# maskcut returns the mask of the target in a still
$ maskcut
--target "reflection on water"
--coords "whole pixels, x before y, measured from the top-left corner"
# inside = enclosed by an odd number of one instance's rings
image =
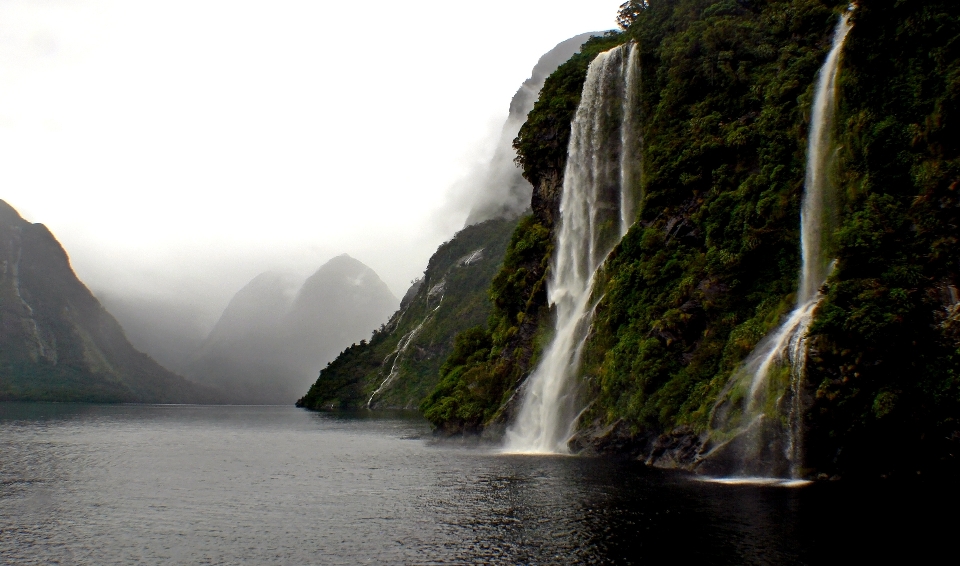
[[[762,477],[741,477],[737,476],[725,477],[709,477],[705,476],[697,479],[704,482],[731,485],[779,486],[777,487],[796,488],[810,485],[814,482],[808,480]]]
[[[636,463],[565,457],[510,456],[490,450],[435,445],[423,420],[402,414],[318,414],[282,407],[116,406],[27,404],[0,404],[0,557],[11,563],[229,563],[266,564],[626,563],[663,562],[710,564],[818,564],[843,556],[862,560],[907,547],[918,557],[948,548],[958,522],[950,517],[960,499],[952,489],[927,486],[904,488],[819,484],[795,489],[758,485],[726,485],[697,481],[685,475],[651,471]]]

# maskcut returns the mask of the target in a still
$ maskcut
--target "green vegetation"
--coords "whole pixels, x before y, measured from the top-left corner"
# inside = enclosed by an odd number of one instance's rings
[[[306,395],[297,402],[298,406],[314,409],[366,407],[371,396],[394,371],[393,376],[374,398],[374,406],[385,408],[414,408],[435,386],[439,378],[441,366],[454,347],[454,336],[459,330],[486,322],[492,307],[486,291],[499,267],[516,220],[490,220],[464,229],[437,249],[414,293],[405,297],[400,309],[387,324],[374,332],[369,342],[363,341],[348,348],[324,369]]]
[[[44,361],[7,360],[0,369],[4,377],[0,381],[0,401],[18,401],[89,402],[107,403],[116,402],[134,402],[140,400],[131,390],[118,380],[101,375],[92,375],[85,368],[51,364]]]
[[[661,434],[701,435],[720,390],[760,339],[778,325],[793,303],[799,268],[799,222],[809,117],[815,82],[846,0],[664,0],[625,3],[619,18],[625,32],[594,39],[549,78],[515,145],[526,178],[534,184],[533,216],[518,227],[490,293],[496,305],[488,325],[464,332],[443,369],[440,385],[421,406],[428,418],[445,431],[474,430],[501,420],[518,383],[531,371],[549,326],[544,289],[569,130],[589,61],[599,52],[629,40],[640,44],[644,197],[637,221],[600,271],[595,292],[599,302],[584,358],[583,373],[591,404],[580,425],[595,431],[616,423],[635,439],[655,439]],[[843,57],[839,114],[835,134],[839,157],[834,177],[839,193],[829,250],[838,259],[815,323],[808,374],[808,466],[831,473],[936,466],[952,458],[960,438],[960,310],[958,306],[960,142],[953,129],[960,123],[960,5],[949,1],[874,0],[860,3]],[[906,459],[889,458],[891,442]]]
[[[585,371],[596,399],[587,418],[600,425],[623,419],[635,431],[668,431],[683,424],[695,431],[704,431],[715,398],[742,360],[790,307],[799,269],[799,211],[804,175],[806,130],[814,80],[828,48],[841,3],[805,0],[740,3],[687,0],[656,3],[638,13],[627,33],[641,45],[643,76],[641,95],[644,105],[644,202],[638,220],[603,269],[596,293],[602,293],[585,359]]]
[[[527,216],[520,221],[508,245],[501,269],[492,280],[490,295],[494,308],[486,328],[479,326],[468,329],[457,336],[454,350],[440,370],[440,383],[420,405],[425,417],[437,426],[449,432],[476,431],[493,419],[532,364],[536,351],[535,339],[541,320],[547,319],[545,278],[552,245],[551,233],[535,216]]]
[[[533,367],[549,331],[550,312],[547,305],[546,281],[553,244],[553,229],[559,208],[559,191],[570,133],[570,124],[578,106],[589,63],[600,53],[623,43],[625,39],[620,33],[610,33],[602,37],[592,37],[582,46],[581,50],[546,79],[538,100],[514,143],[524,176],[535,188],[532,200],[533,215],[522,220],[510,241],[501,270],[493,280],[489,292],[494,308],[486,327],[472,327],[458,344],[458,352],[443,365],[439,386],[419,405],[427,419],[445,432],[478,431],[485,426],[508,416],[509,402],[517,386]]]
[[[951,1],[907,2],[884,0],[865,3],[855,15],[855,27],[845,52],[841,91],[838,181],[841,191],[841,224],[836,234],[837,265],[815,328],[818,352],[809,379],[817,389],[810,415],[809,459],[818,468],[835,465],[848,474],[891,468],[889,450],[896,449],[898,465],[910,473],[956,464],[960,409],[960,342],[957,327],[956,285],[960,282],[960,194],[960,141],[956,130],[960,121],[960,6]]]
[[[600,425],[622,419],[639,429],[667,430],[683,422],[703,427],[709,407],[731,371],[787,308],[796,280],[799,201],[803,177],[803,134],[813,79],[823,59],[837,15],[836,2],[770,2],[762,9],[748,9],[735,2],[686,1],[634,4],[626,32],[595,39],[546,81],[541,97],[517,139],[518,161],[539,191],[533,197],[548,200],[540,227],[549,226],[559,205],[559,190],[543,190],[544,181],[561,175],[572,118],[589,62],[597,53],[632,39],[641,44],[645,202],[638,222],[611,257],[598,280],[597,294],[602,296],[585,356],[585,368],[594,401],[588,418]],[[443,394],[457,398],[467,391],[486,389],[461,378],[456,386],[436,391],[425,406],[452,407]],[[473,419],[494,415],[499,408],[464,401],[462,407],[473,407]],[[456,412],[425,413],[446,429],[457,429],[445,420]],[[511,367],[515,379],[527,375],[531,366]],[[501,328],[512,312],[491,322],[490,329]],[[521,285],[507,293],[534,298]],[[504,381],[498,373],[470,373],[475,380],[485,375]],[[545,293],[531,303],[544,310]],[[538,330],[526,332],[531,344]],[[495,339],[491,359],[499,357]]]

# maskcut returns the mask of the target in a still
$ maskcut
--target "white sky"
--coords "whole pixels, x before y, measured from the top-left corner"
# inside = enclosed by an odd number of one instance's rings
[[[589,30],[613,28],[619,0],[544,0],[311,2],[302,0],[0,0],[0,196],[29,220],[46,224],[69,251],[75,271],[92,289],[121,294],[188,295],[218,314],[232,294],[256,274],[268,269],[292,269],[306,274],[344,251],[372,267],[399,297],[424,268],[431,253],[463,224],[466,207],[449,201],[450,187],[489,156],[512,97],[539,57],[560,41]]]

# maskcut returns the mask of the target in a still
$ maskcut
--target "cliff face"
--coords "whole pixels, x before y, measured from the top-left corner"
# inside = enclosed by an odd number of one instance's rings
[[[0,201],[0,352],[0,400],[19,400],[125,402],[205,402],[211,399],[210,391],[166,370],[146,355],[134,349],[127,340],[121,327],[73,273],[66,253],[45,225],[28,223],[5,202]]]
[[[839,2],[806,1],[753,3],[680,1],[644,8],[626,35],[641,47],[643,198],[637,220],[598,274],[595,294],[600,298],[583,361],[586,395],[593,402],[581,422],[580,445],[598,451],[632,449],[656,466],[696,466],[701,443],[706,440],[715,403],[729,380],[763,337],[775,329],[792,307],[800,267],[799,222],[805,172],[806,138],[816,77],[825,58],[842,7]]]
[[[876,0],[860,6],[845,54],[838,137],[837,181],[840,197],[835,244],[836,267],[814,328],[816,347],[810,362],[808,429],[808,463],[811,468],[846,474],[921,472],[956,466],[960,440],[960,340],[956,330],[960,276],[960,73],[960,6],[953,2],[902,3]],[[896,447],[895,463],[890,461],[891,447]]]
[[[326,364],[334,359],[341,348],[366,337],[386,320],[396,307],[397,300],[374,271],[354,258],[344,255],[332,259],[306,280],[298,291],[290,279],[275,273],[265,273],[258,276],[236,294],[199,350],[192,358],[187,369],[188,376],[216,388],[224,402],[256,404],[283,404],[292,402],[314,381],[316,373]]]
[[[500,428],[550,331],[544,284],[558,211],[569,126],[588,64],[597,51],[634,40],[641,48],[641,125],[637,134],[642,151],[643,197],[637,220],[597,274],[594,295],[598,301],[581,368],[585,410],[573,446],[584,451],[627,453],[663,467],[698,467],[717,396],[759,341],[778,326],[792,306],[799,273],[799,228],[810,112],[816,78],[831,43],[832,31],[848,3],[828,0],[736,1],[668,0],[654,3],[627,3],[625,33],[596,40],[550,76],[516,143],[526,178],[534,185],[532,205],[535,215],[515,232],[502,270],[491,290],[496,309],[486,332],[465,331],[424,411],[437,427],[450,432]],[[959,148],[954,123],[958,105],[960,7],[952,2],[908,3],[876,0],[859,4],[841,63],[834,167],[829,176],[837,194],[827,246],[837,260],[812,326],[803,400],[804,475],[913,472],[955,465],[960,432],[960,348],[957,330]],[[891,442],[905,457],[890,458]]]

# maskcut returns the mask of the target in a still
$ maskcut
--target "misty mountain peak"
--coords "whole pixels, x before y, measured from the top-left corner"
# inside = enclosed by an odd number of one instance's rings
[[[8,226],[28,224],[28,222],[23,219],[17,211],[4,200],[0,199],[0,225]]]
[[[188,367],[188,375],[220,388],[229,401],[249,403],[289,403],[296,399],[316,377],[322,367],[346,347],[369,337],[386,320],[399,303],[375,271],[348,255],[342,254],[331,259],[305,280],[298,290],[290,276],[274,272],[261,273],[240,290],[231,300],[217,324]]]
[[[292,311],[302,313],[304,309],[315,316],[322,316],[320,312],[326,310],[326,306],[321,309],[318,301],[323,302],[338,296],[342,299],[360,300],[364,301],[374,297],[379,301],[398,302],[387,286],[373,270],[361,262],[346,254],[342,254],[331,259],[306,280],[295,298]]]
[[[602,32],[589,32],[563,41],[541,57],[533,69],[530,77],[523,82],[511,101],[507,120],[503,125],[495,151],[490,161],[472,177],[476,179],[471,188],[474,201],[464,226],[473,225],[492,218],[516,218],[530,206],[532,187],[523,177],[520,170],[514,162],[516,154],[513,148],[513,142],[537,99],[546,78],[562,63],[571,57],[591,35],[602,35]]]
[[[272,331],[291,307],[296,287],[291,275],[270,271],[258,275],[236,293],[211,331],[202,348],[210,348],[213,344],[237,342]]]

